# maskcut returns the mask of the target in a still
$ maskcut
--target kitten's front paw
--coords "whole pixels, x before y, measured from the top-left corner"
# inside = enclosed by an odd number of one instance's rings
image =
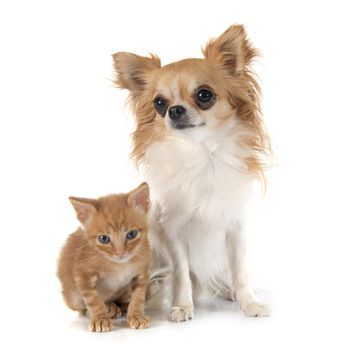
[[[147,328],[149,327],[151,323],[151,320],[148,316],[144,315],[130,315],[127,317],[127,321],[130,328],[136,329],[140,329]]]
[[[178,306],[174,306],[176,307],[172,307],[172,309],[169,315],[168,316],[168,320],[172,321],[173,322],[181,322],[189,320],[193,318],[193,308],[192,306],[184,307]]]
[[[111,319],[106,317],[107,318],[94,319],[90,321],[89,326],[89,331],[92,332],[106,332],[111,331],[113,326],[112,323]]]

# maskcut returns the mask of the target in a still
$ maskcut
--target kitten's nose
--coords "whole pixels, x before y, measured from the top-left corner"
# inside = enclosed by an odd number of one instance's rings
[[[179,119],[185,114],[186,110],[183,106],[179,105],[174,106],[170,107],[168,111],[170,119],[174,120],[175,121]]]
[[[125,251],[123,250],[115,250],[115,255],[121,257],[125,255]]]

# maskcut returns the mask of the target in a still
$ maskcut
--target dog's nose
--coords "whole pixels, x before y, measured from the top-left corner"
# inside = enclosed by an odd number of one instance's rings
[[[170,107],[168,112],[169,114],[170,119],[174,120],[175,121],[179,119],[180,119],[181,116],[185,114],[186,110],[183,106],[179,105],[174,106]]]

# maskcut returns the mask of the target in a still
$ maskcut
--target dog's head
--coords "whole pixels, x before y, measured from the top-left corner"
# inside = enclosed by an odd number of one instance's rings
[[[113,55],[117,87],[129,89],[131,106],[136,116],[137,126],[134,136],[134,155],[137,160],[141,160],[148,145],[154,141],[158,141],[170,133],[182,137],[195,137],[202,140],[219,130],[238,121],[246,127],[247,131],[244,142],[253,150],[264,152],[268,146],[268,139],[263,129],[259,105],[259,86],[250,71],[250,65],[257,53],[248,40],[243,25],[233,25],[217,38],[209,41],[203,51],[204,59],[186,59],[161,67],[160,60],[157,56],[143,57],[130,53],[120,52]]]

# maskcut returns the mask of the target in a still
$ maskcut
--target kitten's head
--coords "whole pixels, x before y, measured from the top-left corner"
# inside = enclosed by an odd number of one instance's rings
[[[144,248],[148,247],[148,241],[147,236],[148,224],[147,215],[149,208],[149,189],[148,184],[144,183],[132,191],[126,194],[110,195],[96,199],[92,199],[72,197],[69,198],[76,212],[90,246],[101,253],[110,260],[116,263],[122,263],[127,261],[137,255],[142,255]]]

